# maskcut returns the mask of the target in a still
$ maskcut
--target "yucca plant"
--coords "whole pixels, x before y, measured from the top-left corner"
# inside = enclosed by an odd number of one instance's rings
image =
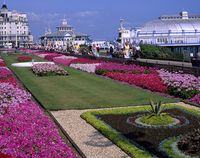
[[[163,107],[162,101],[160,101],[156,103],[154,103],[151,99],[150,102],[151,109],[147,111],[153,116],[158,116],[162,115],[163,111],[164,113],[165,107],[164,105]]]

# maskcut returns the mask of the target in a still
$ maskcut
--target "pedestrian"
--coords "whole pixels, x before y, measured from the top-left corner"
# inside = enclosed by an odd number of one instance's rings
[[[130,47],[128,42],[126,42],[124,48],[124,58],[126,59],[130,58]]]

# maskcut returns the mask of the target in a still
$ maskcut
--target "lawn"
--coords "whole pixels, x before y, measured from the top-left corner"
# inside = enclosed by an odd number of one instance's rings
[[[121,84],[111,80],[104,79],[95,75],[84,72],[70,68],[66,68],[70,75],[66,77],[67,76],[39,77],[35,76],[32,72],[30,68],[16,68],[11,66],[11,64],[17,62],[16,59],[18,55],[2,55],[9,68],[10,68],[23,83],[26,87],[40,102],[46,109],[50,110],[73,109],[87,109],[102,108],[115,107],[135,105],[148,104],[150,98],[156,101],[161,100],[164,102],[173,102],[178,101],[171,98],[167,98],[162,96],[158,94],[136,88],[131,87],[127,85]],[[37,60],[41,60],[41,59],[34,57]]]

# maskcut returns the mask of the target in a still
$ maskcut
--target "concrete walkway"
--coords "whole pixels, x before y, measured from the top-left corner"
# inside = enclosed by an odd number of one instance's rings
[[[52,114],[67,133],[85,155],[88,158],[128,158],[130,157],[119,148],[106,138],[94,128],[83,120],[80,116],[83,112],[86,112],[83,110],[65,110],[61,111],[51,112]]]

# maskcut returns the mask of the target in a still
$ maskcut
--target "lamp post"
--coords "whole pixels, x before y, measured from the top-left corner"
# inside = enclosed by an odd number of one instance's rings
[[[15,22],[16,26],[15,24],[16,28],[16,35],[15,39],[16,37],[15,41],[16,39],[15,44],[16,49],[18,46],[18,41],[17,37],[18,39],[17,34],[17,23],[18,25],[17,21]]]

